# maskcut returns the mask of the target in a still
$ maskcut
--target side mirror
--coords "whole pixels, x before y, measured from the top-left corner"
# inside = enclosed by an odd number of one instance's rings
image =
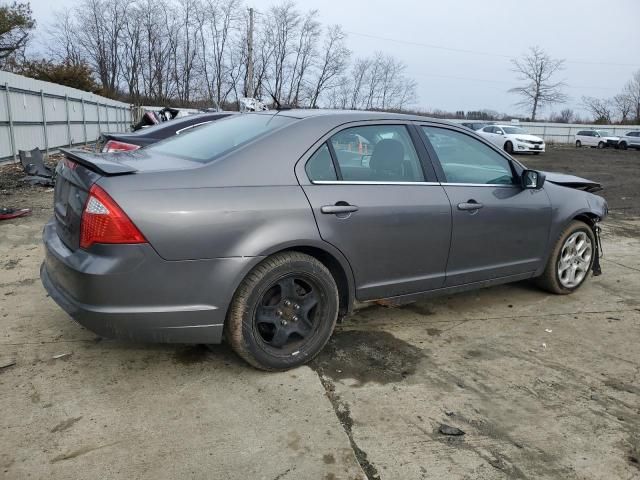
[[[541,189],[544,184],[545,180],[545,176],[543,173],[533,170],[524,170],[521,177],[522,181],[522,187],[525,189]]]

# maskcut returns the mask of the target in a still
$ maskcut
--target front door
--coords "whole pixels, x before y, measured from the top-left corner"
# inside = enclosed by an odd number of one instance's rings
[[[435,180],[433,170],[426,170],[418,156],[415,143],[406,124],[390,124],[354,126],[337,132],[315,150],[296,172],[312,207],[321,237],[339,249],[349,261],[355,277],[356,295],[359,300],[368,300],[424,291],[442,287],[444,283],[451,229],[451,207],[443,188]]]
[[[440,179],[452,206],[452,240],[447,269],[446,286],[452,286],[514,275],[533,273],[544,261],[551,220],[551,207],[547,194],[542,190],[523,189],[520,185],[517,171],[508,158],[472,136],[449,128],[432,126],[421,126],[422,131],[435,161]]]

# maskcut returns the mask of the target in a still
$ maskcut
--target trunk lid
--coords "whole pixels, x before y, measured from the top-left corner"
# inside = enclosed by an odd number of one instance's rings
[[[79,248],[82,213],[88,197],[88,193],[91,186],[104,176],[120,175],[134,173],[137,169],[116,161],[111,157],[83,151],[60,149],[66,156],[65,160],[60,161],[56,169],[54,197],[54,212],[56,232],[64,244],[73,251]]]

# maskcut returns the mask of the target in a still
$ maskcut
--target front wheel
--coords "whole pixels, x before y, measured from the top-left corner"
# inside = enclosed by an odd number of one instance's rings
[[[513,146],[512,142],[509,141],[505,143],[504,148],[504,149],[507,153],[512,154],[514,150],[513,151]]]
[[[538,285],[547,291],[558,294],[567,294],[571,293],[580,287],[588,277],[595,258],[595,239],[592,229],[582,221],[572,221],[559,237],[550,255],[544,272],[537,280]]]
[[[623,150],[626,150],[627,148],[627,144],[624,142],[622,142],[619,144],[619,148]]]
[[[322,349],[330,338],[337,320],[339,308],[338,291],[334,278],[326,267],[314,257],[297,252],[283,252],[267,258],[253,269],[242,282],[234,296],[225,327],[228,340],[236,353],[254,367],[273,371],[284,370],[299,366],[313,359]]]
[[[604,142],[600,141],[597,146],[598,149],[603,149],[605,146]]]
[[[575,144],[576,148],[580,148],[582,145],[580,140],[577,140]]]

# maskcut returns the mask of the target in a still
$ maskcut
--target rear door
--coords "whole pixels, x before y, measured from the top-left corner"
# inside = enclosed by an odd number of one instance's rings
[[[518,167],[513,165],[508,157],[488,146],[478,139],[461,131],[441,126],[422,125],[421,131],[434,162],[436,170],[452,206],[452,238],[446,276],[446,287],[509,276],[532,273],[539,267],[544,259],[551,219],[550,201],[544,190],[525,190],[520,185]]]
[[[398,122],[382,122],[376,124],[362,123],[336,129],[322,140],[298,163],[296,173],[312,207],[321,237],[339,249],[349,261],[355,277],[357,299],[368,300],[430,290],[444,286],[451,227],[451,207],[443,188],[437,183],[432,166],[425,162],[426,150],[414,126]]]

